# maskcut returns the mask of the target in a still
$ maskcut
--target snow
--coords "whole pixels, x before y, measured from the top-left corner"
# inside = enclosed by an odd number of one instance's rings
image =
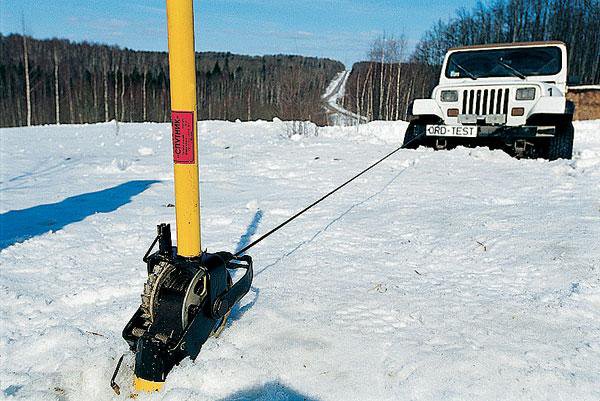
[[[207,341],[196,363],[186,360],[170,373],[163,393],[139,396],[137,400],[331,400],[466,399],[587,400],[600,398],[600,157],[600,120],[576,123],[575,157],[571,161],[516,160],[501,152],[481,148],[436,152],[429,149],[404,150],[248,252],[254,257],[256,274],[251,291],[233,311],[231,322],[220,338]],[[0,275],[0,391],[6,400],[93,400],[128,399],[114,394],[108,384],[118,357],[128,350],[120,332],[139,304],[146,273],[141,258],[152,241],[157,223],[174,223],[170,130],[168,124],[107,124],[1,129]],[[406,124],[377,122],[355,127],[320,128],[319,135],[289,140],[282,121],[238,123],[212,121],[199,123],[201,174],[203,246],[211,251],[238,249],[400,144]]]
[[[327,87],[325,92],[322,97],[325,102],[324,108],[328,114],[328,118],[330,125],[341,126],[349,126],[356,125],[357,120],[362,123],[367,122],[367,117],[361,116],[346,109],[339,103],[344,98],[346,85],[351,72],[346,70],[337,74]]]

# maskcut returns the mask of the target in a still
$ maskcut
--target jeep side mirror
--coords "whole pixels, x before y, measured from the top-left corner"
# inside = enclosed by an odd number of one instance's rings
[[[575,86],[580,84],[580,80],[579,76],[575,75],[570,75],[567,80],[567,85],[570,86]]]

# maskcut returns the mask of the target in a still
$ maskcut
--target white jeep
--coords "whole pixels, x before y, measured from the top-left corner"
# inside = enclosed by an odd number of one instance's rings
[[[411,121],[404,139],[404,145],[410,149],[422,145],[444,150],[458,146],[487,146],[491,148],[500,148],[518,157],[542,157],[552,160],[560,158],[567,159],[572,158],[573,134],[572,118],[575,106],[566,100],[567,84],[567,50],[564,43],[556,41],[484,45],[449,49],[445,57],[438,87],[434,88],[431,99],[418,99],[413,102]]]

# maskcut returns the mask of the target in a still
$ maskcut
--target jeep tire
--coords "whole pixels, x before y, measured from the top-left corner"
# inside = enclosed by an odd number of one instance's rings
[[[561,123],[556,126],[555,136],[549,140],[546,154],[544,155],[548,160],[567,159],[571,159],[573,151],[574,129],[572,122],[568,120],[568,122]]]
[[[420,126],[415,122],[411,122],[407,128],[405,134],[403,142],[403,147],[410,149],[418,149],[420,141],[416,139],[420,134]]]
[[[424,145],[429,147],[425,132],[427,124],[438,124],[442,122],[438,117],[432,116],[421,116],[415,119],[410,122],[405,133],[403,143],[403,147],[409,149],[416,149],[420,146]]]

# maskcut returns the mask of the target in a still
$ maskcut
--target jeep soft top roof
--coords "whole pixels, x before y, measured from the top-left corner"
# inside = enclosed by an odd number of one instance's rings
[[[565,46],[565,43],[561,41],[536,41],[532,42],[523,42],[503,43],[485,44],[456,47],[448,49],[448,51],[466,50],[481,49],[490,49],[497,48],[516,47],[538,46],[551,45],[561,45]]]

